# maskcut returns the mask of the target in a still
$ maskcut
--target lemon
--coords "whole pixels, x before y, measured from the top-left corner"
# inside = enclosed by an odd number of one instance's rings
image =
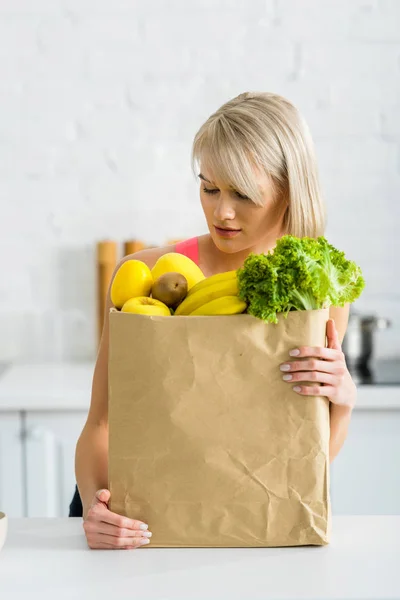
[[[124,262],[118,270],[113,280],[110,293],[112,302],[115,307],[120,309],[128,300],[135,297],[150,296],[153,280],[149,267],[142,261],[132,259]]]

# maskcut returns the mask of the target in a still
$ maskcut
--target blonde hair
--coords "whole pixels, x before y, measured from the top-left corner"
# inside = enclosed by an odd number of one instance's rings
[[[195,175],[198,163],[209,169],[222,184],[234,189],[252,199],[258,205],[264,205],[262,193],[258,188],[254,175],[254,167],[261,169],[270,179],[276,202],[284,198],[288,204],[283,223],[286,233],[299,237],[317,237],[325,233],[326,211],[320,189],[318,171],[313,142],[307,124],[297,109],[284,97],[271,93],[253,93],[245,92],[227,102],[208,118],[196,134],[192,150],[192,167]]]

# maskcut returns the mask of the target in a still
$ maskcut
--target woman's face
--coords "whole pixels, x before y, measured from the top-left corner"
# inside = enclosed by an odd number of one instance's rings
[[[211,236],[218,249],[227,253],[234,253],[249,250],[256,252],[263,252],[275,245],[275,241],[284,233],[282,229],[283,219],[288,204],[283,200],[274,201],[271,183],[266,175],[255,171],[255,177],[264,197],[264,206],[258,206],[252,200],[243,196],[238,191],[221,187],[210,172],[203,167],[199,176],[201,180],[200,195],[202,206]]]

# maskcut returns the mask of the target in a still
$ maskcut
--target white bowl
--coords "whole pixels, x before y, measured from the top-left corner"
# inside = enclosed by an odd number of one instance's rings
[[[1,550],[5,542],[7,534],[7,530],[8,520],[6,513],[0,512],[0,550]]]

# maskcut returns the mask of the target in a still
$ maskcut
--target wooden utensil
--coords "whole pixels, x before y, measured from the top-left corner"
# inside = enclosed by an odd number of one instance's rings
[[[146,247],[144,243],[138,240],[128,240],[124,242],[124,252],[123,256],[126,256],[134,253],[145,248]]]
[[[98,325],[98,342],[100,341],[102,333],[105,313],[107,292],[117,263],[117,243],[114,241],[102,241],[97,243],[97,303]]]

